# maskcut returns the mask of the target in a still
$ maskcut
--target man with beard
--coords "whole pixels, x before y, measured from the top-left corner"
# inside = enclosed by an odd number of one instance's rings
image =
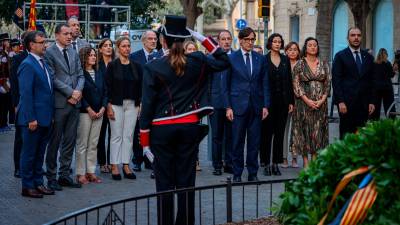
[[[340,120],[339,128],[340,132],[340,138],[343,139],[346,133],[355,133],[358,127],[364,126],[368,119],[375,109],[374,103],[375,93],[374,89],[373,68],[374,58],[366,51],[361,49],[362,33],[359,28],[354,27],[349,29],[347,38],[348,38],[349,47],[337,53],[334,58],[332,70],[332,75],[333,91],[335,102],[338,105]]]

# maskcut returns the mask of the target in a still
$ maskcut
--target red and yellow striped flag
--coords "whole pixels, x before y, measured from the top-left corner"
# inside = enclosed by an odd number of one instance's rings
[[[28,30],[33,31],[31,30],[36,30],[36,0],[31,0],[30,6],[29,23]]]

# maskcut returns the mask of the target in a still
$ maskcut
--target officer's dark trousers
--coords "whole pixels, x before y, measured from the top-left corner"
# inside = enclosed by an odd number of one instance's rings
[[[167,125],[153,126],[150,135],[152,151],[155,157],[154,168],[156,187],[157,192],[192,187],[195,185],[195,168],[196,158],[198,151],[198,137],[200,133],[200,129],[198,125],[194,124],[176,124],[174,125]],[[178,195],[178,200],[176,220],[174,210],[174,199],[173,195],[166,195],[158,198],[158,225],[190,225],[194,224],[194,192],[187,192]]]

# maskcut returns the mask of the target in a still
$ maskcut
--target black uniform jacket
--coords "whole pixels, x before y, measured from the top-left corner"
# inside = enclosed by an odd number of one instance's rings
[[[154,60],[144,66],[142,96],[142,106],[140,120],[140,129],[145,130],[150,129],[152,121],[159,121],[178,118],[196,113],[201,117],[211,112],[213,109],[208,102],[207,90],[208,86],[208,78],[212,73],[227,69],[230,65],[227,55],[219,48],[213,55],[215,59],[206,56],[200,52],[195,52],[187,55],[184,75],[178,77],[168,62],[169,56]]]

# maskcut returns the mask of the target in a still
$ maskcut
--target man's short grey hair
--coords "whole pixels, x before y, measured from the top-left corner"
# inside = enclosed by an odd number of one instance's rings
[[[67,22],[68,24],[70,20],[74,19],[78,21],[79,21],[79,18],[76,16],[75,15],[71,16],[70,18],[68,18]]]
[[[153,33],[156,35],[156,32],[153,30],[146,30],[143,34],[141,38],[141,41],[144,42],[147,37],[148,33],[152,32]]]

